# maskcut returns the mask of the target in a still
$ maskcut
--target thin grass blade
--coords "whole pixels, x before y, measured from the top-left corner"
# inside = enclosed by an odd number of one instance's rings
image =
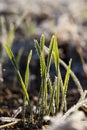
[[[28,89],[29,77],[29,66],[32,55],[32,50],[31,50],[28,57],[26,69],[25,74],[25,83],[26,91]],[[24,94],[23,107],[23,121],[25,125],[25,117],[26,105],[25,104],[26,100],[26,96]]]
[[[54,42],[54,54],[53,52],[54,56],[53,56],[56,69],[57,75],[58,77],[58,72],[59,60],[59,53],[57,40],[55,35],[53,36]]]
[[[25,74],[25,83],[26,89],[28,87],[29,77],[29,66],[32,55],[32,49],[29,54],[27,64]]]
[[[41,52],[40,61],[40,67],[41,71],[40,69],[41,73],[41,77],[44,78],[45,78],[45,76],[46,72],[45,74],[46,70],[45,59],[43,52]]]
[[[43,50],[45,42],[45,36],[42,34],[40,41],[40,46],[41,50]]]
[[[35,47],[38,55],[40,58],[41,50],[41,49],[37,40],[34,40],[35,44]]]
[[[28,94],[24,83],[20,73],[17,67],[16,61],[14,56],[11,50],[8,45],[7,43],[5,47],[5,48],[10,59],[15,68],[19,78],[19,80],[21,84],[22,88],[27,100],[29,101],[29,95]]]
[[[50,65],[51,65],[52,53],[53,49],[54,41],[53,37],[52,37],[49,48],[49,51],[47,61],[47,73],[49,73]]]
[[[61,106],[60,111],[63,111],[65,107],[65,112],[67,108],[67,106],[66,102],[67,104],[66,99],[66,95],[69,81],[70,75],[70,71],[72,59],[69,61],[69,63],[66,74],[63,87],[62,90],[62,102]]]
[[[49,104],[48,115],[50,115],[50,111],[51,112],[53,108],[53,104],[55,95],[55,84],[53,89],[52,89],[50,102]]]
[[[69,81],[70,73],[70,71],[72,59],[69,61],[69,63],[66,74],[64,82],[63,91],[65,93],[66,93]]]
[[[8,43],[9,47],[11,47],[14,36],[14,26],[12,24],[9,32],[8,35],[8,37],[6,43],[7,45]]]
[[[7,43],[5,46],[5,48],[10,59],[16,70],[17,68],[18,70],[15,58],[13,54],[13,53]]]

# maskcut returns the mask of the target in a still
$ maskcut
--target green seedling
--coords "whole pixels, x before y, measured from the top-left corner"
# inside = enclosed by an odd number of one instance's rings
[[[48,53],[47,64],[45,61],[44,49],[45,45],[45,39],[43,35],[41,36],[40,45],[37,40],[36,42],[35,40],[35,45],[38,55],[40,59],[40,63],[41,77],[41,85],[39,97],[40,108],[39,108],[42,115],[47,114],[48,112],[48,114],[52,113],[52,108],[54,111],[53,113],[57,113],[59,109],[60,97],[60,92],[61,82],[59,82],[63,80],[61,79],[60,75],[59,58],[59,53],[57,41],[56,36],[53,36],[50,43]],[[49,74],[51,62],[53,59],[54,61],[54,62],[56,70],[56,74],[55,81],[53,87],[52,85]],[[65,97],[67,96],[65,96],[67,92],[67,88],[66,90],[65,88],[69,81],[69,73],[68,75],[69,70],[67,69],[68,73],[67,71],[65,80],[64,84],[64,88],[63,86],[64,89],[63,98],[64,96],[63,101],[64,107],[65,105],[65,100],[66,102]],[[50,89],[50,95],[51,97],[49,103],[48,102],[48,96],[49,96],[48,92]],[[44,112],[48,111],[47,112],[47,113]],[[67,83],[66,81],[67,79]]]
[[[26,106],[25,105],[26,99],[30,105],[30,101],[28,92],[27,92],[29,80],[29,66],[32,55],[32,49],[30,52],[28,57],[26,69],[25,74],[25,82],[24,82],[20,73],[19,70],[18,64],[17,64],[14,56],[11,50],[8,45],[7,43],[5,47],[9,57],[11,61],[14,66],[18,76],[20,82],[24,93],[23,107],[23,122],[25,122],[25,108]],[[19,62],[20,57],[19,55],[18,60]]]
[[[29,81],[29,66],[32,55],[32,49],[29,54],[26,67],[25,76],[25,83],[26,91],[28,89]],[[23,120],[25,123],[25,114],[26,108],[25,110],[26,107],[26,103],[25,105],[26,101],[26,95],[24,95],[23,106]]]
[[[71,70],[71,62],[72,60],[70,59],[68,67],[62,60],[61,60],[59,56],[59,52],[57,40],[55,34],[52,38],[49,45],[49,47],[48,49],[45,45],[45,38],[43,34],[40,39],[40,43],[36,40],[35,39],[35,44],[36,50],[40,60],[40,69],[41,81],[41,85],[39,94],[38,99],[38,104],[36,107],[36,114],[35,112],[33,116],[34,118],[37,114],[39,115],[38,119],[42,119],[44,115],[54,115],[59,111],[61,111],[62,112],[67,110],[67,103],[66,98],[68,86],[70,76],[71,74],[71,76],[75,82],[81,95],[81,99],[80,97],[81,100],[83,95],[83,90],[81,85],[79,81],[75,75]],[[23,82],[23,80],[21,74],[20,74],[18,66],[14,56],[11,50],[8,45],[7,43],[5,46],[5,47],[9,57],[14,66],[21,84],[24,94],[23,111],[23,119],[25,122],[25,110],[26,112],[25,105],[25,101],[27,100],[31,108],[29,109],[32,109],[32,104],[29,98],[29,95],[27,91],[29,84],[29,66],[32,55],[32,51],[30,51],[27,62],[25,74],[25,78]],[[50,70],[51,62],[54,62],[55,66],[56,74],[54,78],[55,78],[54,83],[52,83],[50,76]],[[60,64],[66,69],[66,73],[65,77],[64,82],[63,82],[60,68]],[[45,51],[48,56],[47,57],[47,61],[45,58]],[[61,94],[62,100],[61,102],[60,98],[60,94]]]
[[[21,75],[19,71],[18,67],[16,63],[15,57],[14,57],[13,53],[9,47],[7,43],[5,46],[5,48],[10,59],[15,68],[16,71],[20,82],[25,96],[26,96],[27,101],[29,102],[29,95],[26,89],[26,87]]]
[[[75,82],[81,95],[81,97],[82,99],[83,91],[82,87],[79,81],[75,75],[71,70],[70,67],[71,69],[71,62],[72,60],[69,61],[69,65],[68,66],[60,59],[59,54],[58,45],[57,40],[55,34],[52,38],[48,49],[45,45],[45,39],[43,35],[41,36],[40,45],[36,39],[35,41],[35,45],[38,55],[40,59],[40,63],[41,77],[41,85],[39,97],[40,108],[39,106],[40,112],[42,112],[42,115],[46,114],[50,114],[49,115],[53,113],[55,114],[59,111],[64,111],[62,110],[66,111],[67,107],[66,97],[67,93],[68,85],[70,76],[71,74],[71,76]],[[52,85],[49,74],[51,62],[52,60],[54,61],[56,72],[55,81],[53,85]],[[67,72],[66,73],[64,83],[63,82],[60,69],[60,64],[65,68]],[[45,51],[48,55],[47,62],[47,64],[45,60],[45,55],[44,53]],[[60,93],[62,90],[62,103],[60,103]],[[50,94],[50,99],[48,103],[48,97]],[[59,104],[61,104],[61,106],[59,109]],[[50,93],[47,92],[50,91]]]
[[[35,45],[37,52],[40,58],[40,63],[41,77],[41,85],[39,99],[40,106],[40,110],[44,116],[45,113],[46,115],[45,110],[47,107],[47,99],[48,93],[47,82],[49,81],[50,84],[49,72],[51,63],[52,54],[53,46],[53,38],[52,38],[49,48],[49,52],[47,60],[47,64],[46,66],[44,51],[43,52],[45,41],[44,35],[41,36],[40,45],[39,44],[36,40],[35,42],[36,44]]]

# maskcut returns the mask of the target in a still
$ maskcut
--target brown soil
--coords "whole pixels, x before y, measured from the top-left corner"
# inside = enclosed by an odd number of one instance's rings
[[[14,110],[17,110],[21,105],[22,107],[22,102],[23,94],[21,89],[19,88],[13,88],[3,87],[2,89],[1,87],[0,94],[0,117],[12,117],[12,115],[14,112]],[[37,125],[29,121],[28,120],[25,124],[25,126],[24,126],[22,121],[19,122],[15,124],[14,122],[12,125],[9,126],[8,124],[10,123],[6,123],[5,121],[5,123],[2,121],[0,121],[0,129],[2,125],[8,125],[2,129],[5,130],[9,130],[7,129],[17,130],[21,129],[22,130],[27,129],[25,130],[29,129],[27,130],[32,129],[37,129],[37,130],[39,129],[39,125]],[[16,118],[20,118],[21,120],[22,115],[23,114],[18,114],[20,115]],[[29,113],[26,113],[27,117],[27,121],[28,119]]]

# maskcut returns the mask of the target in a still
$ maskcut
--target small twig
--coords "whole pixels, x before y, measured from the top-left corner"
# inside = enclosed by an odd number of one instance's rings
[[[9,127],[18,123],[18,121],[13,121],[15,122],[8,123],[0,126],[0,130],[2,128]]]
[[[68,110],[63,116],[62,119],[64,120],[73,112],[77,110],[79,109],[77,108],[79,108],[85,104],[87,104],[87,99],[82,100],[81,102],[79,102]]]
[[[17,109],[16,109],[12,116],[14,118],[16,118],[22,111],[22,107],[21,106]]]
[[[21,120],[22,119],[18,119],[13,117],[0,117],[0,121],[5,122],[15,122],[13,121],[17,122]]]

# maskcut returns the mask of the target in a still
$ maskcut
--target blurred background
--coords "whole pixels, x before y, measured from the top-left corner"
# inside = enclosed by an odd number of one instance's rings
[[[33,49],[33,56],[30,65],[30,80],[31,88],[34,90],[39,90],[40,84],[40,76],[39,59],[35,50],[34,43],[35,38],[39,41],[41,34],[44,34],[46,38],[46,45],[49,46],[49,43],[53,34],[56,34],[58,41],[59,50],[60,54],[60,57],[68,64],[70,58],[72,58],[72,69],[77,76],[81,82],[83,86],[83,88],[86,88],[87,82],[87,28],[87,0],[54,0],[4,0],[0,0],[0,85],[3,86],[16,86],[19,84],[18,81],[14,68],[10,61],[4,48],[4,46],[8,41],[8,43],[12,50],[17,60],[17,63],[19,67],[21,73],[24,79],[25,68],[28,54],[30,50]],[[53,80],[55,73],[54,65],[52,63],[50,75]],[[70,87],[74,88],[74,83],[70,79]],[[65,76],[65,70],[61,66],[62,75]]]

